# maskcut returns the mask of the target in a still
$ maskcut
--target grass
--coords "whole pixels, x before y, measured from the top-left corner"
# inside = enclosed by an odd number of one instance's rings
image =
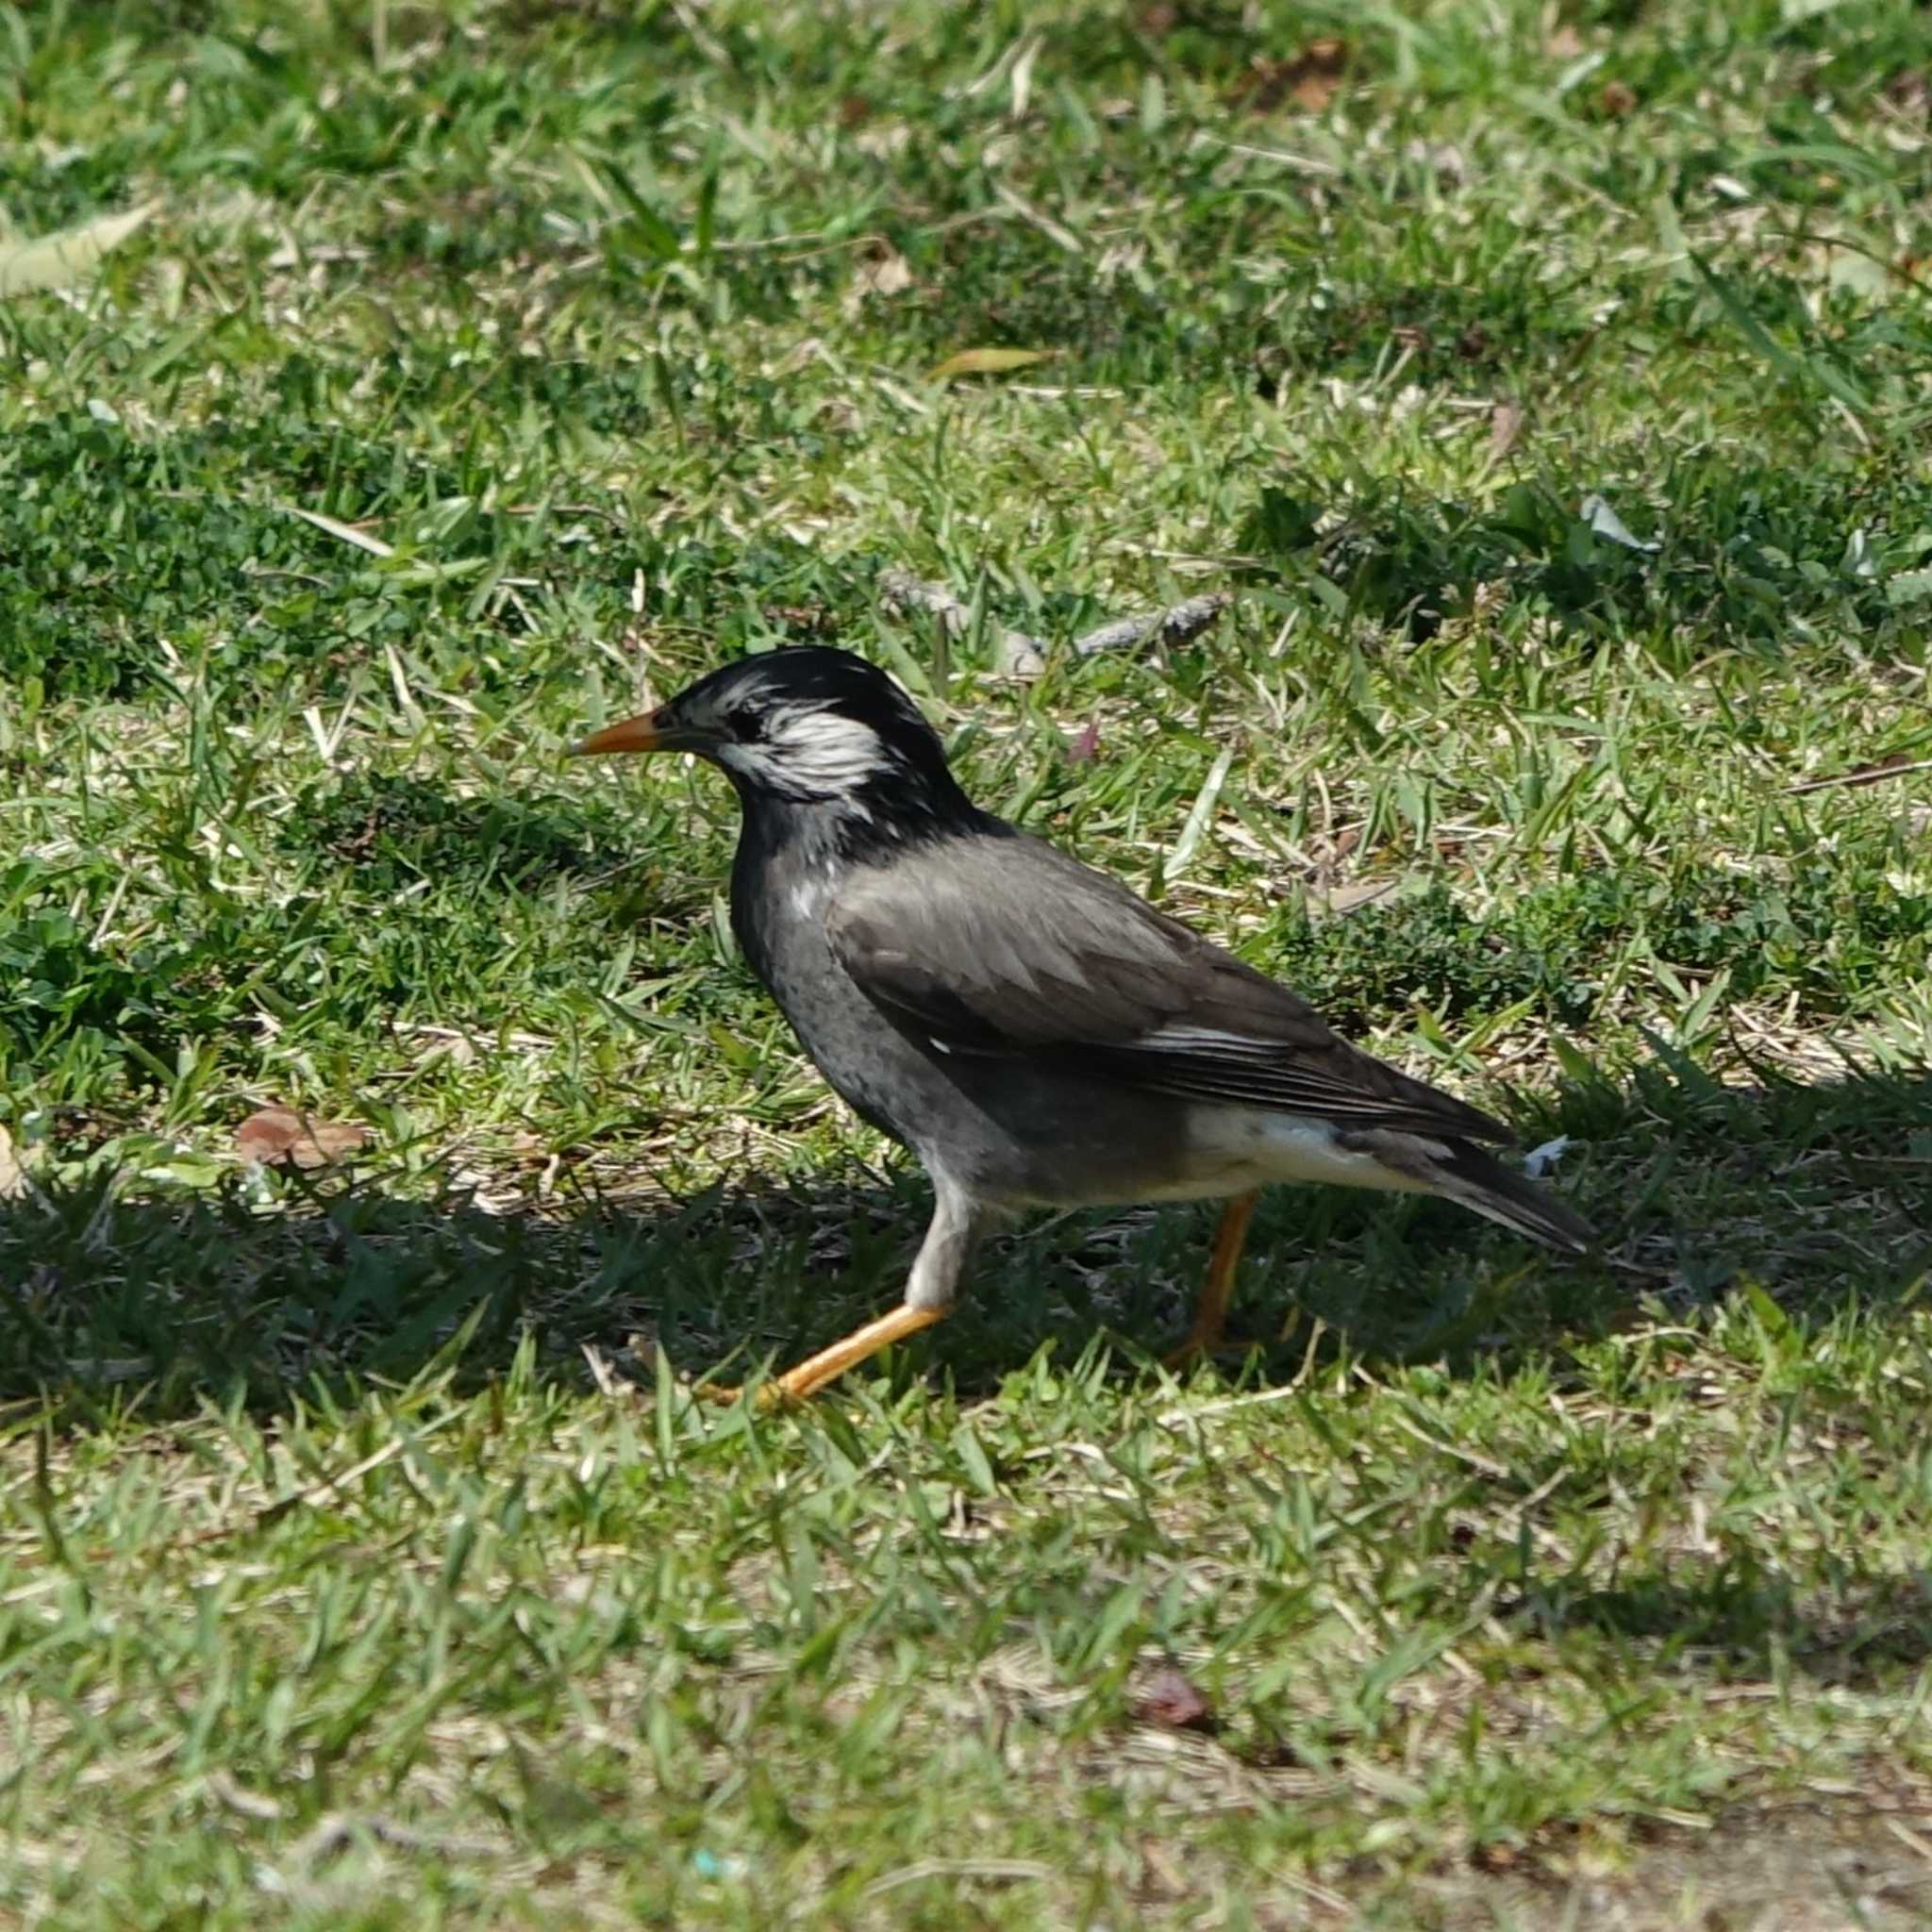
[[[760,7],[128,5],[1,9],[0,205],[16,237],[154,207],[87,283],[0,306],[0,1115],[28,1180],[0,1218],[0,1924],[43,1926],[1895,1926],[1932,1910],[1928,1629],[1932,958],[1928,270],[1932,24],[1899,7],[1444,0],[1405,8]],[[1062,1217],[1002,1243],[956,1318],[797,1417],[696,1406],[688,1379],[792,1357],[889,1304],[923,1216],[919,1177],[834,1107],[734,955],[721,899],[735,818],[710,774],[566,767],[567,741],[735,653],[825,636],[877,657],[919,691],[976,796],[1111,868],[1306,991],[1373,1046],[1568,1146],[1557,1185],[1608,1231],[1601,1260],[1557,1264],[1450,1209],[1306,1192],[1264,1208],[1237,1319],[1252,1354],[1177,1383],[1157,1367],[1204,1260],[1203,1210]],[[1077,659],[1064,646],[1103,618],[1222,589],[1234,608],[1184,651]],[[368,1130],[354,1158],[310,1171],[243,1167],[234,1130],[274,1101]],[[949,583],[983,618],[959,641],[879,608],[887,569]],[[1034,683],[989,675],[998,624],[1059,646]],[[1046,352],[1012,375],[928,381],[942,358],[976,346]]]

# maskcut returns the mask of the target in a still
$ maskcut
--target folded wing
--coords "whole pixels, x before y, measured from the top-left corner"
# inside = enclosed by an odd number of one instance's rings
[[[1500,1142],[1512,1137],[1495,1119],[1358,1051],[1333,1032],[1305,1001],[1149,907],[1115,882],[1024,834],[951,840],[914,864],[870,869],[846,888],[828,910],[825,928],[834,955],[864,993],[898,1030],[946,1054],[1054,1058],[1086,1073],[1181,1098],[1325,1117],[1346,1125]]]

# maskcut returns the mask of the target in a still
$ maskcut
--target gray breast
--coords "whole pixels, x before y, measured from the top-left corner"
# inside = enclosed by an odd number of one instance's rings
[[[886,1024],[832,956],[824,932],[824,913],[834,888],[828,863],[803,856],[760,866],[751,877],[743,865],[733,871],[733,924],[746,957],[826,1080],[863,1118],[902,1143],[920,1148],[916,1129],[930,1108],[917,1104],[935,1077],[924,1057]]]

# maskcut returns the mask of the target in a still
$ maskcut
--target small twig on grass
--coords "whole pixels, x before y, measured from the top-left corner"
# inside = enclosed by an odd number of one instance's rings
[[[1075,640],[1072,648],[1078,656],[1093,655],[1104,651],[1129,648],[1154,641],[1170,647],[1185,643],[1208,627],[1232,602],[1229,592],[1212,592],[1190,598],[1159,611],[1121,618],[1103,625]]]
[[[933,613],[949,641],[964,636],[971,627],[973,610],[946,587],[916,578],[908,573],[893,570],[883,573],[879,580],[880,602],[891,614],[900,615],[921,608]],[[1035,677],[1045,669],[1046,648],[1041,641],[1022,631],[1001,627],[997,634],[997,668],[1002,674]]]
[[[306,1867],[341,1853],[361,1834],[395,1848],[455,1859],[504,1857],[508,1847],[492,1840],[431,1834],[377,1814],[328,1813],[292,1847],[291,1859]]]
[[[1932,770],[1932,758],[1914,760],[1884,760],[1850,771],[1800,781],[1788,785],[1785,789],[1789,795],[1800,795],[1832,788],[1860,787],[1916,773]]]
[[[1078,657],[1128,648],[1155,641],[1171,646],[1185,643],[1208,627],[1232,601],[1228,592],[1196,595],[1166,608],[1110,620],[1074,641],[1071,648]],[[879,580],[880,601],[892,615],[924,608],[937,617],[949,641],[963,636],[972,625],[973,608],[946,587],[893,569],[883,573]],[[1038,676],[1045,668],[1048,648],[1042,641],[1025,632],[1000,625],[996,635],[997,669],[1006,675]]]

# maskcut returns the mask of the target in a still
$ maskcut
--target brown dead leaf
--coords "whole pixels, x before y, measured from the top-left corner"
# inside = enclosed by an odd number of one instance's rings
[[[1932,75],[1923,70],[1907,70],[1895,75],[1882,90],[1885,98],[1894,107],[1908,116],[1923,120],[1932,113]]]
[[[914,286],[914,278],[903,256],[888,243],[880,242],[869,257],[860,262],[854,278],[852,295],[860,302],[873,295],[888,297],[901,293]]]
[[[1325,890],[1311,891],[1307,896],[1306,905],[1312,915],[1342,916],[1381,900],[1394,892],[1400,881],[1394,878],[1377,878],[1339,884]]]
[[[322,1167],[348,1156],[363,1146],[369,1138],[367,1129],[358,1124],[323,1120],[279,1105],[264,1108],[249,1117],[235,1131],[235,1151],[247,1164],[290,1165],[305,1170]]]
[[[1094,761],[1098,756],[1100,741],[1099,720],[1095,718],[1086,723],[1069,744],[1066,753],[1066,762],[1077,764]]]
[[[23,1199],[29,1191],[30,1184],[17,1155],[11,1136],[4,1125],[0,1125],[0,1203]]]
[[[802,632],[814,636],[835,635],[839,626],[833,613],[823,605],[769,603],[761,606],[761,615],[775,627]]]
[[[1605,83],[1599,96],[1602,112],[1612,118],[1622,118],[1633,112],[1639,105],[1639,95],[1630,85],[1621,80],[1613,79]]]
[[[1230,93],[1228,104],[1257,113],[1271,113],[1289,102],[1307,113],[1320,113],[1328,107],[1339,88],[1348,61],[1349,44],[1340,37],[1324,37],[1312,42],[1293,55],[1280,59],[1258,55]]]
[[[1494,403],[1491,413],[1489,460],[1493,463],[1502,460],[1515,445],[1525,419],[1521,405],[1506,400]]]
[[[871,117],[873,110],[872,104],[863,96],[855,92],[844,96],[838,107],[837,115],[840,125],[849,131],[864,125]]]
[[[1581,35],[1574,26],[1566,23],[1557,25],[1548,36],[1545,42],[1545,52],[1550,58],[1559,60],[1574,59],[1585,51],[1585,43]]]
[[[1217,1720],[1206,1697],[1177,1665],[1164,1664],[1151,1673],[1130,1708],[1130,1715],[1138,1722],[1161,1725],[1167,1728],[1208,1732],[1217,1728]]]
[[[1155,0],[1155,4],[1142,7],[1135,17],[1135,25],[1138,31],[1147,38],[1157,40],[1163,39],[1174,29],[1180,19],[1179,8],[1166,0]]]
[[[336,856],[357,864],[372,857],[384,826],[384,818],[379,808],[371,808],[365,814],[359,826],[352,831],[345,830],[328,842],[328,849]]]

